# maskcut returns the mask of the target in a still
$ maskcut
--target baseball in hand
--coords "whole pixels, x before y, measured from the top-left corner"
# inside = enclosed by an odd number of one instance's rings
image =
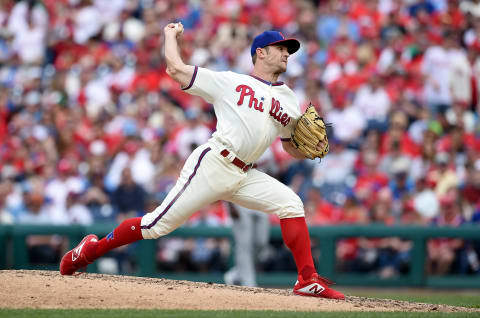
[[[174,30],[177,37],[183,33],[184,29],[183,25],[180,21],[179,23],[171,23],[167,25],[166,29],[172,29]]]
[[[183,24],[180,22],[178,23],[176,23],[176,27],[179,29],[179,33],[177,34],[183,34],[184,28]]]

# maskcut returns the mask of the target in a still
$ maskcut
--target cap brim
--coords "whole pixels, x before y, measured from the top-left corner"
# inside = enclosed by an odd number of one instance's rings
[[[266,46],[277,45],[284,45],[287,47],[289,54],[292,54],[296,52],[300,47],[300,43],[298,40],[291,38],[283,40],[282,40],[270,43],[270,44]]]

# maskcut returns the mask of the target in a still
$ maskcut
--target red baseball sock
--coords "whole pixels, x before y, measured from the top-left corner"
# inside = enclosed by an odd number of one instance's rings
[[[137,217],[135,218],[131,218],[124,221],[104,238],[98,241],[95,248],[92,248],[92,254],[94,253],[94,255],[87,255],[87,259],[91,260],[91,258],[96,259],[102,256],[109,251],[120,246],[132,243],[137,241],[143,239],[141,231],[141,217]]]
[[[280,220],[281,231],[284,242],[291,251],[294,257],[298,273],[304,279],[310,278],[312,274],[316,273],[311,252],[311,246],[308,229],[304,217],[299,217],[295,218],[286,218]]]

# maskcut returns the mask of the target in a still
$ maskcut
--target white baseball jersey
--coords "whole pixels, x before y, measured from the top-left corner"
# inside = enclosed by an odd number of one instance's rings
[[[186,161],[178,180],[161,205],[143,217],[141,222],[142,236],[146,239],[158,238],[169,233],[184,223],[195,211],[217,200],[225,200],[247,208],[277,215],[281,218],[304,217],[303,202],[290,188],[268,175],[256,169],[243,170],[234,164],[230,157],[225,157],[221,153],[227,150],[245,163],[254,163],[278,136],[289,138],[296,121],[301,115],[298,101],[292,91],[282,83],[270,83],[256,77],[228,72],[214,72],[196,66],[189,86],[183,88],[189,93],[203,97],[206,101],[212,103],[218,120],[217,129],[210,140],[193,151]]]
[[[223,144],[237,155],[243,162],[255,162],[273,142],[279,136],[289,138],[296,121],[301,115],[299,103],[293,91],[281,82],[271,83],[253,76],[235,73],[230,71],[222,72],[215,72],[204,68],[196,67],[190,85],[182,89],[191,94],[202,97],[208,102],[213,104],[215,113],[218,120],[216,130],[212,137]]]

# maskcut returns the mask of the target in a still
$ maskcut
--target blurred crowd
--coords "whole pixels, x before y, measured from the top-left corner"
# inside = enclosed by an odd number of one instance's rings
[[[311,101],[333,127],[330,135],[331,151],[321,162],[292,160],[282,149],[279,140],[270,147],[276,167],[275,177],[292,187],[304,200],[308,225],[359,224],[459,226],[480,221],[480,0],[316,0],[44,0],[0,1],[0,223],[55,224],[87,224],[117,221],[153,210],[172,188],[184,161],[192,149],[206,141],[214,130],[216,122],[212,107],[201,99],[182,92],[178,84],[166,76],[163,55],[163,27],[171,21],[181,21],[185,27],[181,47],[184,62],[216,70],[229,70],[249,74],[252,69],[250,47],[253,37],[265,30],[276,29],[301,41],[301,49],[289,58],[288,71],[280,78],[297,94],[303,111]],[[397,238],[379,239],[348,238],[337,243],[337,256],[341,269],[349,271],[379,270],[386,278],[408,269],[411,243]],[[430,274],[479,273],[480,243],[455,239],[435,239],[428,242],[428,270]],[[185,258],[184,264],[206,264],[199,270],[214,268],[229,250],[221,240],[179,240],[171,239],[169,244],[161,242],[157,259],[165,265]],[[230,221],[226,206],[220,201],[196,213],[186,225],[228,226]]]

